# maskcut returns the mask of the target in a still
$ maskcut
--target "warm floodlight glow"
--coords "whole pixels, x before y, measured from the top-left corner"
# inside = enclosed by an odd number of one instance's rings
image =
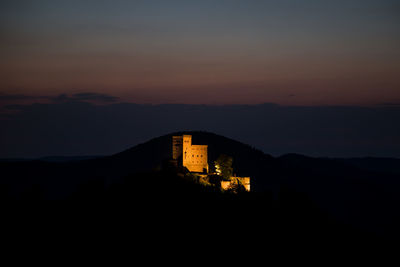
[[[182,166],[186,167],[188,171],[195,174],[199,178],[197,182],[207,186],[211,186],[209,179],[209,175],[216,175],[220,176],[220,188],[223,190],[234,190],[239,186],[244,186],[245,190],[250,192],[250,177],[239,177],[227,175],[229,177],[222,177],[222,171],[227,168],[223,163],[218,165],[218,160],[214,162],[215,169],[215,173],[209,173],[208,158],[208,145],[192,145],[192,135],[184,135],[180,136],[172,136],[172,158],[177,166],[180,159]],[[196,157],[196,161],[192,160]]]
[[[215,164],[215,167],[217,175],[221,175],[221,169],[219,165],[217,164]]]

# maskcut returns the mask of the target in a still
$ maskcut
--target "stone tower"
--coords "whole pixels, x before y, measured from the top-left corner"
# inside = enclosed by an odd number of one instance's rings
[[[208,172],[208,145],[192,145],[192,135],[184,135],[182,136],[173,136],[173,145],[172,156],[174,160],[178,160],[181,155],[182,157],[182,166],[186,167],[190,172]]]
[[[178,158],[182,155],[183,149],[182,145],[183,141],[183,137],[181,136],[173,136],[172,139],[173,139],[172,144],[172,156],[173,160],[178,160]]]

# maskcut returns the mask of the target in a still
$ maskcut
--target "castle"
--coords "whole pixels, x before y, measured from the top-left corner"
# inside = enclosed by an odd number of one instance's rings
[[[173,160],[178,160],[181,155],[182,157],[182,165],[187,168],[191,172],[208,173],[209,170],[207,153],[208,145],[192,145],[192,135],[184,135],[182,136],[173,136]]]
[[[182,163],[182,166],[187,168],[189,172],[198,173],[209,174],[208,155],[208,145],[192,145],[192,135],[184,135],[182,136],[172,136],[172,158],[178,165],[178,162]],[[243,185],[246,191],[250,191],[250,177],[242,177],[232,176],[229,181],[221,181],[221,189],[227,190],[239,184]]]

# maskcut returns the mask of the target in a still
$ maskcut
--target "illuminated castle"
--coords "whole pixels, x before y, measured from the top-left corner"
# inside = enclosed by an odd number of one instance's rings
[[[182,136],[172,136],[172,157],[176,164],[179,162],[191,172],[198,173],[203,173],[198,175],[202,177],[208,179],[209,168],[208,161],[208,145],[192,145],[192,135],[184,135]],[[250,177],[241,177],[233,176],[227,181],[221,181],[221,189],[228,190],[240,184],[244,186],[247,191],[250,191]],[[218,169],[217,167],[217,175],[218,173]]]
[[[208,147],[207,145],[192,145],[192,135],[184,135],[182,136],[173,136],[173,160],[178,161],[182,155],[182,165],[188,169],[191,172],[208,173],[209,168],[208,163],[207,151]]]

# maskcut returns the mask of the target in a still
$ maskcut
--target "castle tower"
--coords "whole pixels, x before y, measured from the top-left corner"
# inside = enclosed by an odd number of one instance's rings
[[[182,165],[187,168],[191,172],[208,172],[208,157],[207,153],[208,145],[192,145],[192,135],[184,135],[182,136],[173,136],[173,159],[176,160],[182,155]]]
[[[182,154],[183,148],[182,143],[183,139],[182,136],[173,136],[172,149],[172,156],[173,160],[178,160],[178,159]]]
[[[189,155],[191,155],[192,140],[192,136],[190,135],[183,135],[183,164],[185,167],[185,162],[188,163],[190,158]]]

